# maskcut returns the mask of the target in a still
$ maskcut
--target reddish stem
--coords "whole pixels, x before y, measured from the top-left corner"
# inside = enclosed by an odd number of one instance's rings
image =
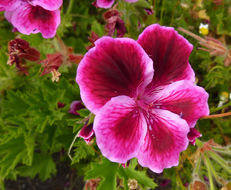
[[[216,114],[210,115],[202,117],[200,118],[203,119],[207,119],[218,118],[222,117],[231,116],[231,112],[226,112],[228,113]]]

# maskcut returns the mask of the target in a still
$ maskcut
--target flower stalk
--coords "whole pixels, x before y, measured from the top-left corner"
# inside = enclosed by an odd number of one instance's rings
[[[231,112],[226,112],[228,113],[215,114],[201,117],[201,119],[208,119],[219,118],[229,116],[231,116]]]

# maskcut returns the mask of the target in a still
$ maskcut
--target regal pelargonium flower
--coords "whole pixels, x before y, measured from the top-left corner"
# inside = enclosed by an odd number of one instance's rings
[[[96,6],[102,8],[110,8],[113,4],[115,0],[96,0]],[[139,1],[137,0],[124,0],[131,3]]]
[[[8,21],[20,32],[24,34],[28,35],[32,33],[37,33],[41,32],[44,38],[51,38],[55,36],[57,27],[59,26],[60,22],[60,12],[59,8],[60,8],[62,4],[62,0],[2,0],[0,3],[0,10],[5,10],[5,16]]]
[[[82,100],[88,109],[96,115],[93,126],[97,144],[103,155],[113,162],[125,163],[129,160],[134,157],[138,158],[138,162],[144,167],[148,167],[153,171],[159,173],[163,171],[163,169],[178,165],[179,153],[187,148],[189,141],[187,136],[191,128],[195,126],[196,122],[200,117],[208,114],[209,112],[207,101],[208,95],[203,88],[194,85],[195,75],[188,61],[189,56],[192,50],[192,45],[171,27],[163,27],[157,24],[155,24],[146,28],[136,41],[128,38],[119,38],[103,37],[96,41],[94,47],[88,51],[80,63],[77,72],[76,80],[79,85]]]

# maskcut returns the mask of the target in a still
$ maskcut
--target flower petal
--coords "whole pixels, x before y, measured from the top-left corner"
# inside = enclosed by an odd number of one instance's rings
[[[90,142],[94,137],[94,135],[93,124],[87,125],[86,123],[81,129],[78,134],[77,136],[83,138],[86,143],[89,144]]]
[[[2,10],[0,11],[5,10],[11,9],[12,5],[13,7],[14,5],[17,1],[18,0],[1,0],[0,3],[0,8]]]
[[[183,81],[183,80],[171,84],[166,86],[161,90],[156,89],[156,91],[151,95],[150,93],[149,96],[151,97],[153,105],[158,106],[162,109],[165,109],[170,111],[179,115],[188,122],[189,127],[194,127],[197,121],[200,117],[205,116],[209,114],[208,99],[208,95],[206,91],[201,87],[195,85],[189,81]]]
[[[40,6],[47,10],[53,11],[59,9],[61,6],[63,2],[62,0],[33,0],[28,2],[30,3],[30,4],[34,6]]]
[[[24,34],[28,35],[32,33],[36,33],[41,32],[44,38],[49,38],[54,37],[57,28],[60,23],[60,12],[59,10],[51,11],[46,10],[41,7],[38,6],[34,7],[31,5],[25,2],[21,2],[19,6],[12,11],[5,11],[6,17],[12,23],[14,27],[18,29],[18,31]]]
[[[190,128],[190,131],[187,136],[189,140],[190,143],[194,145],[195,145],[195,143],[196,139],[202,136],[201,133],[194,128]]]
[[[96,5],[101,8],[109,8],[113,5],[114,1],[115,0],[97,0]]]
[[[138,161],[142,167],[147,167],[157,173],[161,173],[164,168],[169,168],[178,165],[179,156],[180,152],[186,149],[188,145],[188,141],[187,134],[189,130],[189,126],[187,125],[186,121],[182,119],[177,115],[166,110],[157,109],[152,111],[147,119],[148,125],[148,129],[147,134],[144,140],[144,144],[141,147],[138,156]]]
[[[136,156],[140,146],[143,141],[146,134],[147,127],[146,122],[142,113],[136,105],[135,101],[127,96],[119,96],[113,98],[106,103],[104,107],[100,109],[95,118],[93,128],[95,132],[96,140],[97,144],[101,151],[103,155],[113,162],[126,163],[130,159]]]
[[[68,112],[71,114],[73,114],[79,116],[80,115],[77,111],[85,107],[82,103],[82,101],[73,101],[70,106],[70,108]]]
[[[169,84],[175,81],[191,78],[194,80],[194,77],[187,76],[187,73],[191,75],[193,73],[189,72],[188,59],[193,47],[189,42],[175,31],[174,28],[168,27],[164,27],[157,24],[154,24],[147,27],[140,35],[138,39],[138,43],[143,47],[146,52],[153,60],[155,73],[153,78],[152,85],[156,86]]]
[[[110,37],[103,37],[95,42],[95,47],[89,50],[80,63],[77,71],[77,75],[76,80],[79,85],[82,99],[87,108],[94,113],[95,113],[108,101],[113,97],[121,95],[126,95],[132,97],[137,96],[137,92],[143,90],[147,84],[151,82],[153,75],[153,70],[152,61],[137,42],[131,39],[125,38],[120,38],[114,39]]]

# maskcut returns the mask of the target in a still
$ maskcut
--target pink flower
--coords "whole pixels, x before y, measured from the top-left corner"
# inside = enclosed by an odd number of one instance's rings
[[[77,72],[76,80],[80,88],[81,98],[88,109],[96,115],[93,126],[97,144],[103,155],[113,162],[125,163],[133,157],[137,157],[141,166],[150,168],[153,172],[160,173],[163,169],[178,165],[179,153],[187,148],[189,142],[187,135],[194,126],[199,118],[208,114],[209,112],[207,101],[208,95],[203,88],[194,85],[194,73],[188,61],[189,56],[192,50],[192,45],[171,27],[163,27],[157,24],[155,24],[146,28],[136,41],[128,38],[119,38],[103,37],[95,42],[95,47],[89,50],[80,63]]]
[[[14,27],[20,32],[24,34],[28,35],[32,33],[37,33],[41,32],[44,38],[51,38],[55,36],[57,27],[59,26],[60,22],[60,11],[59,9],[62,4],[62,0],[1,0],[0,5],[0,10],[5,10],[5,16],[8,21],[11,22]]]
[[[115,0],[96,0],[96,7],[105,8],[110,8],[113,4]],[[134,2],[139,1],[137,0],[124,0],[131,3]]]

